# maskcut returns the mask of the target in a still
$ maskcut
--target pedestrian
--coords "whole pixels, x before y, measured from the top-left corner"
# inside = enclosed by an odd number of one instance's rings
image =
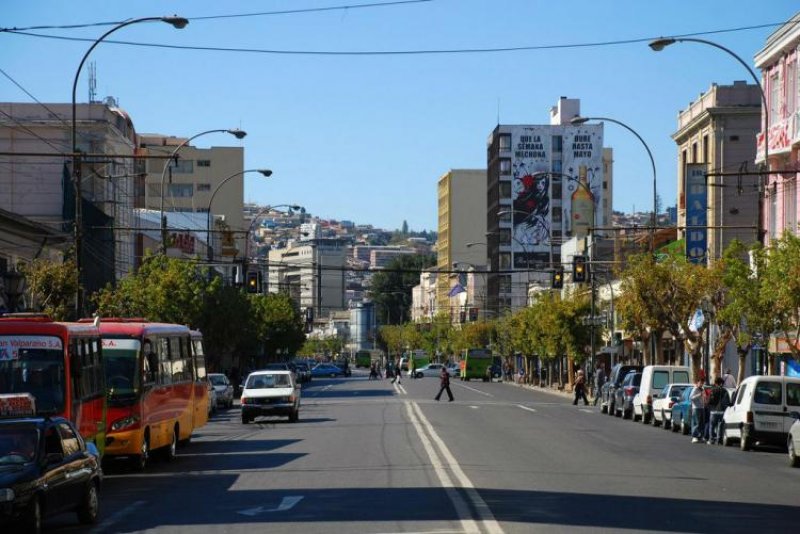
[[[709,398],[710,417],[709,421],[708,444],[717,444],[721,443],[720,427],[725,409],[730,405],[730,399],[727,391],[724,386],[724,377],[716,377],[715,384],[712,388]]]
[[[690,395],[691,408],[692,412],[692,443],[702,443],[705,424],[705,404],[704,382],[703,378],[697,378],[695,386]]]
[[[574,389],[575,397],[572,405],[577,405],[579,400],[582,398],[586,406],[589,404],[588,399],[586,395],[586,382],[583,370],[579,370],[577,373],[574,385]]]
[[[449,402],[453,402],[454,398],[450,388],[450,378],[448,370],[446,368],[442,368],[440,374],[440,389],[438,393],[435,397],[435,401],[439,401],[442,394],[445,390],[447,393],[449,398]]]
[[[603,364],[598,362],[596,369],[594,380],[594,396],[593,405],[596,406],[601,396],[601,392],[602,388],[606,381],[606,379]]]
[[[731,373],[730,368],[726,368],[725,372],[723,376],[723,387],[725,388],[736,389],[736,381]]]
[[[413,379],[417,378],[416,375],[417,371],[417,367],[415,359],[412,356],[411,365],[411,378]]]
[[[393,378],[392,383],[393,384],[397,383],[398,385],[401,384],[401,368],[399,363],[395,365],[394,366],[394,374]]]

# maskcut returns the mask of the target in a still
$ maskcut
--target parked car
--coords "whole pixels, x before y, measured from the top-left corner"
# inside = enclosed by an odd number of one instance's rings
[[[691,394],[694,389],[694,384],[684,390],[678,400],[672,405],[671,422],[671,430],[674,432],[679,432],[685,435],[689,435],[691,431],[692,419],[692,413]],[[708,398],[711,388],[710,384],[704,387],[704,395]]]
[[[299,383],[305,383],[311,381],[311,369],[306,363],[302,362],[294,363],[296,378]]]
[[[215,388],[210,379],[206,378],[208,390],[208,413],[209,417],[217,412],[217,397]]]
[[[460,365],[457,363],[450,363],[447,367],[451,377],[459,377],[460,375]]]
[[[299,418],[301,390],[290,371],[284,370],[263,370],[250,373],[246,380],[241,399],[241,418],[243,424],[247,424],[257,417],[273,415],[287,416],[290,422],[297,422]]]
[[[80,522],[86,524],[96,523],[99,512],[99,493],[103,476],[98,452],[93,443],[86,443],[72,422],[60,417],[35,417],[33,409],[28,416],[0,420],[0,513],[0,526],[16,523],[19,529],[10,531],[40,533],[44,517],[75,511]],[[6,400],[13,395],[2,395]],[[10,532],[3,527],[3,532]]]
[[[312,377],[331,377],[344,376],[344,372],[338,366],[328,363],[320,363],[313,367],[311,371]]]
[[[629,365],[617,364],[612,369],[608,381],[601,387],[601,413],[607,413],[610,415],[616,415],[617,408],[616,401],[616,395],[626,375],[632,372],[636,372],[641,371],[642,367],[635,365]]]
[[[693,384],[688,383],[675,383],[667,384],[658,394],[654,395],[652,424],[655,426],[661,426],[665,429],[670,429],[671,423],[672,407],[680,398],[686,388],[692,388]]]
[[[615,398],[613,404],[615,415],[620,416],[624,419],[633,418],[633,400],[639,389],[642,373],[638,372],[629,372],[624,378],[619,388],[615,389]]]
[[[416,370],[416,378],[429,377],[439,377],[443,368],[447,369],[444,364],[436,363],[432,363],[425,366],[421,367]],[[452,374],[451,370],[448,368],[448,374]],[[412,373],[409,371],[409,375]]]
[[[342,370],[344,374],[344,376],[348,377],[351,376],[351,371],[348,360],[345,359],[335,360],[334,364]]]
[[[230,409],[233,405],[233,401],[234,389],[227,376],[221,373],[209,373],[208,376],[216,395],[216,404]]]
[[[794,411],[792,415],[794,422],[790,428],[787,440],[787,449],[791,468],[792,467],[800,467],[800,412]]]
[[[666,384],[673,383],[690,383],[690,369],[686,366],[654,365],[647,365],[642,370],[642,379],[638,394],[635,396],[633,404],[633,414],[634,420],[639,419],[645,424],[650,424],[653,417],[653,403]]]
[[[734,440],[738,440],[741,450],[749,450],[756,444],[769,444],[782,446],[786,444],[793,419],[787,414],[800,410],[800,378],[781,376],[751,376],[742,381],[732,399],[732,403],[723,414],[723,426],[721,432],[723,444],[728,445]]]

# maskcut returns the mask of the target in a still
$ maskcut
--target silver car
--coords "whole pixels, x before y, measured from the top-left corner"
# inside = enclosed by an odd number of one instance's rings
[[[212,384],[216,394],[216,404],[224,407],[231,408],[233,405],[233,401],[234,389],[227,376],[221,373],[211,373],[207,376]]]

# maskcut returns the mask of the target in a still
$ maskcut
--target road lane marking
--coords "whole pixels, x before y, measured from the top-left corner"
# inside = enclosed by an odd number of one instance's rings
[[[399,383],[393,383],[394,389],[399,392],[398,393],[406,395],[408,393],[407,392],[403,386]]]
[[[417,403],[411,402],[411,413],[416,415],[418,419],[411,419],[421,437],[419,424],[429,434],[431,439],[435,444],[439,452],[447,463],[447,467],[453,474],[464,491],[477,514],[480,523],[489,534],[502,534],[503,531],[490,509],[462,469],[449,449],[425,416]],[[429,456],[436,456],[436,451],[429,449]],[[465,520],[462,519],[462,523],[466,527]]]
[[[495,396],[491,394],[471,387],[463,384],[456,384],[456,385],[469,390],[480,394],[489,397],[493,397]]]
[[[120,510],[92,529],[90,532],[95,533],[104,531],[128,515],[132,513],[138,508],[145,504],[147,501],[135,501],[126,507]]]
[[[589,414],[595,413],[594,410],[582,408],[581,407],[580,411],[586,413],[591,413]]]
[[[517,404],[516,406],[521,409],[531,412],[536,413],[537,411],[536,409],[528,407],[523,405]]]

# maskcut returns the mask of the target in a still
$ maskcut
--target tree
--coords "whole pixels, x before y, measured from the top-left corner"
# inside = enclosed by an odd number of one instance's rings
[[[266,361],[275,361],[279,355],[287,356],[294,355],[301,347],[306,339],[303,322],[299,310],[289,296],[283,293],[266,294],[249,296],[256,338],[263,343]]]
[[[75,319],[74,314],[74,308],[75,296],[80,286],[75,261],[70,259],[60,264],[46,260],[38,259],[20,268],[25,276],[28,290],[31,296],[31,309],[41,311],[47,314],[55,320]]]
[[[412,288],[419,284],[419,276],[421,271],[435,264],[435,257],[431,255],[421,255],[414,254],[399,256],[390,261],[386,268],[373,276],[370,297],[376,306],[376,313],[379,320],[385,320],[385,324],[401,324],[409,320],[412,300],[411,295]]]
[[[769,317],[773,322],[775,328],[786,341],[785,345],[795,359],[800,358],[800,239],[787,231],[780,239],[771,242],[766,259],[765,265],[759,265],[763,271],[763,284],[761,288],[761,304],[769,307],[770,313]],[[776,374],[774,358],[771,354],[769,365],[769,374]]]

